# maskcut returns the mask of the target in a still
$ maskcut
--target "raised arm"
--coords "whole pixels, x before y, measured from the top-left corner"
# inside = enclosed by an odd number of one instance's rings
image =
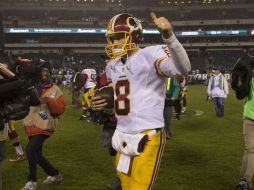
[[[171,23],[165,17],[161,17],[157,18],[156,14],[153,12],[150,13],[150,14],[153,21],[159,31],[162,35],[162,38],[165,43],[168,47],[173,60],[175,66],[179,72],[183,74],[188,73],[191,69],[191,67],[189,59],[185,50],[178,40],[177,39],[173,32],[173,29]]]

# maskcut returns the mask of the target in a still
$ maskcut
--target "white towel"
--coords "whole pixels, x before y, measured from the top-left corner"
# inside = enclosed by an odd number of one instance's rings
[[[138,151],[138,146],[140,141],[146,134],[139,133],[137,134],[129,134],[121,132],[116,129],[114,134],[112,138],[112,147],[116,150],[126,155],[133,156],[139,155],[140,154]]]
[[[118,161],[117,170],[120,172],[124,172],[122,173],[128,174],[130,163],[131,157],[122,153],[120,156],[119,163]]]
[[[137,134],[129,134],[123,133],[117,130],[115,130],[115,132],[112,138],[112,145],[114,149],[121,153],[119,161],[117,166],[117,170],[126,174],[128,173],[130,164],[131,156],[136,156],[140,154],[138,151],[138,145],[140,141],[146,134],[139,133]],[[146,135],[150,136],[154,135],[156,132],[156,130],[152,130]]]

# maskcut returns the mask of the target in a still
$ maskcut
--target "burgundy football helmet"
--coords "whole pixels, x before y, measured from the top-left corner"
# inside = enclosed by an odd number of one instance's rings
[[[111,59],[114,59],[118,57],[121,57],[127,54],[128,51],[133,50],[138,48],[137,44],[141,42],[143,39],[141,21],[129,14],[126,13],[122,13],[115,16],[109,21],[108,28],[106,34],[107,44],[105,48],[106,52]],[[116,44],[114,40],[118,39],[116,40],[123,39],[125,40],[123,41],[125,42]]]

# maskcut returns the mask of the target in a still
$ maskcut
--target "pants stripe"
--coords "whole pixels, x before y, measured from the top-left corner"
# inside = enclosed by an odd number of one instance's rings
[[[160,132],[160,146],[157,153],[157,156],[155,165],[152,177],[148,190],[151,190],[154,183],[159,170],[159,168],[163,152],[165,145],[165,132],[164,127]]]

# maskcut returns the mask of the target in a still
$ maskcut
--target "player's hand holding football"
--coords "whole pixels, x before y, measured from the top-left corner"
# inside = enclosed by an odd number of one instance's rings
[[[154,23],[157,27],[159,31],[162,35],[164,39],[169,39],[172,35],[172,33],[173,29],[171,24],[165,17],[161,17],[157,18],[156,14],[153,12],[151,12],[150,15]]]
[[[99,96],[92,96],[91,101],[91,103],[93,110],[98,111],[103,110],[108,104],[106,101],[106,100]]]

